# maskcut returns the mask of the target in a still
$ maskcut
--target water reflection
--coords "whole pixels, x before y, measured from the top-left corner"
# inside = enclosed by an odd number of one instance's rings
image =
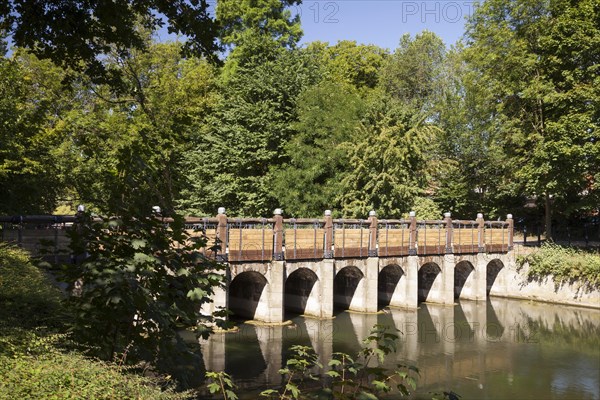
[[[289,347],[296,344],[311,346],[318,353],[322,364],[326,365],[333,352],[355,353],[373,325],[381,324],[397,328],[401,333],[397,352],[386,359],[385,365],[391,368],[399,363],[416,365],[420,370],[418,393],[430,399],[428,392],[452,389],[466,398],[502,399],[507,398],[581,398],[600,399],[600,311],[571,307],[502,299],[492,299],[486,302],[463,301],[453,306],[422,304],[418,310],[388,309],[379,314],[340,313],[331,321],[294,316],[292,326],[270,327],[241,324],[237,333],[216,334],[200,345],[206,369],[224,370],[234,376],[246,398],[253,398],[261,387],[281,384],[281,378],[278,371],[285,362]]]

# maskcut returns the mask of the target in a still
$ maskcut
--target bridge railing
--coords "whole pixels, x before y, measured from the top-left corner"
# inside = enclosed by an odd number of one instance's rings
[[[32,255],[50,257],[56,261],[60,258],[68,256],[69,252],[68,247],[70,242],[66,231],[71,228],[76,220],[76,216],[66,215],[30,215],[28,216],[0,216],[0,241],[16,245],[28,250]]]
[[[355,219],[335,219],[333,222],[333,254],[334,258],[359,258],[369,256],[371,231],[370,228],[371,223],[369,220]]]
[[[274,251],[275,227],[275,220],[263,218],[260,219],[240,218],[227,221],[227,238],[228,260],[233,262],[240,261],[269,261],[273,259]]]
[[[452,220],[452,245],[453,253],[458,254],[468,254],[477,253],[485,250],[483,247],[483,220]]]
[[[386,257],[391,256],[405,256],[411,254],[411,249],[415,249],[415,245],[416,241],[411,229],[411,220],[378,220],[378,255]]]
[[[508,221],[488,221],[484,222],[484,233],[485,251],[489,253],[501,252],[505,252],[512,248],[513,244],[513,231],[512,220]]]
[[[294,260],[321,259],[325,257],[326,247],[325,249],[326,235],[326,221],[318,219],[284,219],[284,250],[285,260]]]
[[[426,220],[417,222],[417,255],[426,255],[445,254],[446,252],[448,240],[447,239],[447,235],[446,222],[442,220]]]
[[[484,221],[481,214],[474,220],[452,220],[447,212],[443,220],[428,220],[418,221],[412,212],[409,219],[390,220],[378,220],[373,211],[367,219],[332,219],[330,211],[321,219],[282,219],[281,210],[277,210],[273,218],[227,218],[223,208],[217,217],[205,218],[188,217],[185,222],[185,228],[192,237],[203,236],[207,243],[200,251],[208,257],[235,262],[264,262],[274,260],[305,260],[329,258],[358,258],[374,256],[387,257],[414,255],[439,255],[448,253],[463,254],[483,252],[507,252],[513,248],[513,221],[511,216],[505,221]],[[34,216],[0,217],[0,240],[16,244],[27,249],[34,255],[53,255],[56,259],[61,255],[68,254],[68,241],[67,230],[77,222],[76,216]],[[171,219],[162,218],[167,225]]]

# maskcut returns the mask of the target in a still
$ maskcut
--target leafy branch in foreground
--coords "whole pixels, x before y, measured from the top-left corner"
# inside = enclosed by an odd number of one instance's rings
[[[217,393],[221,393],[223,396],[223,400],[234,400],[238,399],[238,398],[234,391],[236,389],[236,385],[234,384],[231,376],[223,371],[217,372],[211,371],[207,371],[205,375],[209,380],[209,382],[207,386],[211,394]]]
[[[132,213],[125,213],[117,218],[92,217],[82,214],[80,221],[71,232],[71,245],[73,253],[86,256],[79,265],[64,265],[62,277],[70,286],[73,295],[69,297],[69,303],[77,313],[72,328],[78,338],[95,346],[98,350],[96,355],[108,361],[131,344],[127,357],[155,362],[178,353],[186,353],[187,348],[177,334],[177,330],[189,328],[207,328],[198,324],[198,311],[201,305],[209,301],[214,288],[222,284],[223,275],[219,273],[223,266],[203,256],[201,252],[207,241],[203,236],[192,236],[186,231],[183,218],[176,215],[168,224],[152,215],[136,215]]]
[[[386,356],[396,351],[398,335],[394,332],[390,332],[388,327],[380,325],[375,325],[368,336],[363,342],[364,346],[359,352],[355,360],[345,353],[334,353],[333,358],[328,365],[333,368],[326,374],[333,378],[332,385],[334,399],[353,399],[357,398],[372,399],[377,399],[377,394],[388,393],[395,387],[401,395],[408,396],[416,387],[415,375],[419,376],[417,367],[398,364],[394,371],[378,365],[383,364]]]
[[[292,399],[299,399],[301,395],[301,386],[306,378],[317,381],[318,377],[314,375],[311,371],[314,367],[323,367],[318,361],[318,357],[312,348],[308,346],[294,345],[289,349],[293,352],[290,358],[286,363],[286,367],[279,370],[280,375],[286,376],[285,384],[280,391],[273,389],[263,390],[260,395],[267,398]]]

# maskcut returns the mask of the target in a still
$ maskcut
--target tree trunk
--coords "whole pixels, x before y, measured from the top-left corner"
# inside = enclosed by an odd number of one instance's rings
[[[552,238],[552,216],[551,201],[550,194],[546,192],[545,197],[545,234],[546,240],[551,240]]]

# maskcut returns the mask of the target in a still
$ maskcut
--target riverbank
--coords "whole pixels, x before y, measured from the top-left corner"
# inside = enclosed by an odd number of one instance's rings
[[[600,309],[600,254],[556,245],[544,245],[540,247],[534,248],[519,246],[515,246],[516,259],[515,264],[506,266],[497,278],[504,281],[499,289],[492,287],[489,294],[494,296],[537,301]]]
[[[190,398],[189,393],[179,393],[167,388],[169,382],[162,379],[142,376],[132,367],[126,366],[119,362],[104,362],[86,357],[85,350],[72,341],[66,332],[70,316],[67,310],[63,308],[61,300],[62,293],[49,282],[43,272],[31,263],[27,254],[21,250],[0,244],[0,399],[31,398],[88,398],[103,399],[126,398],[161,399],[169,400]]]

